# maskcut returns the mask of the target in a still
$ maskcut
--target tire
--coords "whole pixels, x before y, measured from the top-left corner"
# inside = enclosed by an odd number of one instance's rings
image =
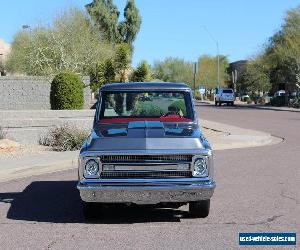
[[[215,106],[217,106],[218,102],[216,100],[215,102]]]
[[[197,218],[204,218],[208,216],[209,215],[210,205],[210,199],[206,200],[203,200],[190,202],[189,205],[189,212],[192,217]]]
[[[226,103],[226,104],[228,107],[230,103]]]
[[[234,106],[234,102],[231,102],[231,106]]]
[[[218,103],[220,107],[222,103],[222,102],[220,100]]]
[[[99,212],[101,212],[99,208],[100,207],[99,204],[91,202],[84,202],[83,200],[82,204],[83,208],[82,212],[83,211],[84,218],[88,220],[97,218],[99,216]]]

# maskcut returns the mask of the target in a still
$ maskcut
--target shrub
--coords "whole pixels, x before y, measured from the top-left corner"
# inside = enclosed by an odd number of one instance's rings
[[[6,137],[6,132],[4,132],[4,131],[0,125],[0,139],[5,139]]]
[[[81,147],[83,143],[88,136],[88,132],[80,129],[75,126],[74,126],[66,124],[60,127],[56,127],[50,130],[45,137],[41,138],[39,142],[41,145],[48,146],[52,147],[54,151],[70,151],[79,150]]]
[[[194,96],[195,99],[197,100],[201,100],[201,94],[198,92],[196,92]]]
[[[250,97],[246,96],[247,97],[244,97],[242,101],[243,101],[248,103],[248,99],[249,100],[251,101],[250,104],[252,101],[251,100]]]
[[[58,110],[68,109],[66,110],[74,109],[82,109],[84,103],[83,84],[79,77],[75,74],[70,72],[63,72],[56,75],[51,84],[50,99],[51,109]]]
[[[274,106],[278,106],[278,107],[280,106],[284,106],[285,104],[285,96],[277,96],[271,99],[271,105]]]
[[[299,110],[300,106],[300,97],[296,97],[296,98],[292,100],[291,104],[293,108],[298,108]]]
[[[159,116],[163,114],[164,114],[164,110],[158,106],[150,103],[138,103],[137,106],[136,104],[132,113],[133,116]]]
[[[186,113],[186,109],[185,102],[183,100],[179,100],[174,102],[168,107],[175,108],[177,110],[182,112],[185,117]]]

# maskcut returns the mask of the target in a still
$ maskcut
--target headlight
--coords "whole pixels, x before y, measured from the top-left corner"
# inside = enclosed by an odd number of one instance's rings
[[[194,167],[193,176],[198,177],[207,177],[208,175],[208,169],[207,162],[206,158],[199,158],[197,159],[196,159],[194,163]]]
[[[99,166],[97,162],[95,160],[91,159],[92,160],[88,160],[85,166],[85,177],[88,178],[98,178],[99,176]]]

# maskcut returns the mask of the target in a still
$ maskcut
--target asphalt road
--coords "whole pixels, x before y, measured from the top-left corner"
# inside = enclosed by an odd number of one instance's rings
[[[82,218],[80,200],[77,190],[75,189],[77,174],[74,170],[32,177],[0,184],[0,249],[7,249],[189,249],[238,249],[238,232],[274,231],[281,232],[297,232],[299,239],[300,222],[300,113],[285,111],[262,110],[238,107],[216,107],[209,105],[202,104],[197,107],[200,118],[221,122],[245,128],[260,130],[284,138],[284,142],[276,145],[252,148],[216,151],[215,157],[216,180],[218,185],[211,203],[211,212],[208,218],[202,219],[191,219],[187,217],[187,206],[178,210],[168,209],[160,209],[152,210],[145,208],[112,209],[100,219],[88,223]],[[267,247],[258,247],[258,249],[272,249]],[[289,249],[294,247],[285,247]]]

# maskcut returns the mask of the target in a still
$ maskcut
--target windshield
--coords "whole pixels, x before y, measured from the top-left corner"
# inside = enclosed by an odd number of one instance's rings
[[[153,91],[141,92],[133,91],[135,92],[123,91],[115,91],[111,92],[102,92],[102,102],[100,115],[100,119],[123,118],[132,118],[134,121],[135,117],[139,119],[143,118],[147,119],[152,118],[158,118],[159,120],[174,119],[177,121],[191,121],[193,118],[189,92],[175,91],[169,92]]]
[[[233,93],[233,90],[231,89],[225,89],[224,88],[223,93]]]

